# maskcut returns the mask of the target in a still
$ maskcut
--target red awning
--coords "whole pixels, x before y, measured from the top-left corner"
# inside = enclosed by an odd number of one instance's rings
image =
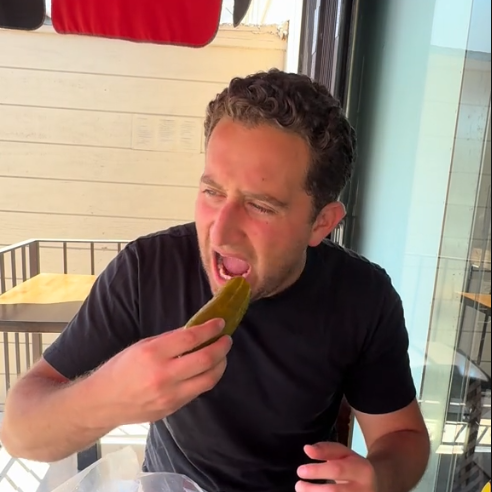
[[[183,45],[197,47],[205,46],[215,38],[220,20],[222,8],[222,0],[52,0],[52,20],[54,29],[60,34],[69,34],[90,35],[130,40],[132,41]]]
[[[222,10],[222,0],[52,0],[51,11],[51,19],[54,29],[61,34],[96,36],[159,44],[169,44],[193,47],[203,47],[213,41],[219,28]],[[29,30],[36,30],[43,24],[45,16],[45,0],[0,0],[0,27]],[[239,25],[248,10],[252,0],[235,0],[233,17],[235,26]]]

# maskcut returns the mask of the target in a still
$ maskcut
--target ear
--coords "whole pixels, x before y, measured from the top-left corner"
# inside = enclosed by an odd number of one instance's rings
[[[311,238],[310,236],[309,246],[314,247],[318,246],[339,224],[346,216],[346,210],[344,204],[338,201],[329,204],[322,209],[318,215],[312,227]]]

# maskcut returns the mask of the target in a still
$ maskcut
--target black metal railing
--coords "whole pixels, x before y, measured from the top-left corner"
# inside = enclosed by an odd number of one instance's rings
[[[0,249],[0,296],[5,293],[41,273],[59,273],[68,274],[72,273],[94,275],[98,275],[129,241],[125,240],[42,239],[32,239]],[[0,394],[0,412],[4,405],[6,394],[16,379],[31,367],[40,358],[43,351],[43,338],[56,337],[58,333],[49,334],[34,330],[29,332],[12,332],[8,326],[2,324],[0,319],[0,349],[3,349],[3,362],[0,358],[0,373],[3,380],[3,390]]]

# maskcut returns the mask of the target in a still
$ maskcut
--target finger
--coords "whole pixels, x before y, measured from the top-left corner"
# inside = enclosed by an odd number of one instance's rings
[[[310,464],[299,467],[298,472],[299,478],[306,480],[330,480],[345,483],[358,481],[363,471],[359,471],[359,465],[357,461],[347,457],[346,459],[315,464]]]
[[[178,387],[177,390],[178,399],[182,401],[188,402],[194,399],[198,396],[213,389],[224,375],[227,365],[226,359],[223,359],[221,362],[210,370],[197,376],[181,382]]]
[[[296,485],[295,490],[297,492],[361,492],[357,485],[354,486],[349,484],[331,484],[321,485],[311,484],[303,481],[299,481]]]
[[[169,373],[174,381],[185,381],[189,379],[194,378],[211,370],[225,360],[232,347],[232,338],[225,335],[212,344],[195,352],[190,353],[181,357],[169,361],[168,366]]]
[[[354,455],[353,451],[346,447],[340,444],[336,443],[330,443],[319,443],[318,444],[305,446],[304,450],[308,457],[314,460],[319,461],[327,461],[338,460],[346,458]]]
[[[175,358],[189,352],[215,338],[221,334],[225,324],[224,320],[220,319],[214,319],[200,325],[184,329],[182,328],[166,334],[158,340],[162,345],[162,353],[169,358]]]

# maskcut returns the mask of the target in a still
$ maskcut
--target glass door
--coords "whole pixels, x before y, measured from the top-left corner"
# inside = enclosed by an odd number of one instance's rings
[[[491,303],[491,207],[490,112],[489,114],[489,128],[485,142],[477,196],[473,210],[474,219],[470,237],[468,258],[464,275],[463,289],[457,294],[461,305],[457,321],[457,335],[455,352],[449,387],[449,393],[441,442],[437,449],[437,477],[436,492],[481,492],[491,478]],[[465,82],[470,73],[465,70]],[[442,270],[443,275],[450,273]]]

